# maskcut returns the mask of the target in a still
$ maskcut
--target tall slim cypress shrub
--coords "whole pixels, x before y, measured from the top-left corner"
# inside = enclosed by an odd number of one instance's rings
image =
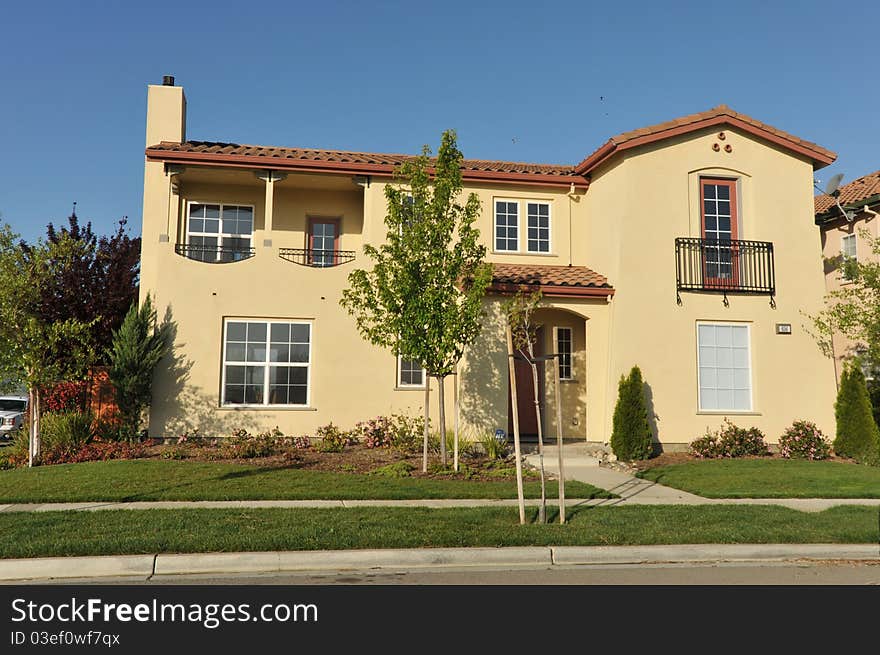
[[[863,463],[876,463],[880,458],[880,431],[874,420],[871,404],[864,375],[859,365],[851,363],[844,368],[835,405],[836,427],[836,437],[833,443],[834,452],[838,455],[852,458]]]
[[[627,377],[621,376],[618,392],[618,397],[613,416],[613,426],[611,438],[611,448],[618,459],[629,460],[647,459],[652,453],[652,434],[648,417],[648,410],[643,387],[644,385],[641,372],[638,366],[634,366]]]

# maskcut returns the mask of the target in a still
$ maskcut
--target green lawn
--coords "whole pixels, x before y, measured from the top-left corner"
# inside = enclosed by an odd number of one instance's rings
[[[445,547],[557,545],[620,545],[696,543],[877,543],[877,508],[838,507],[819,513],[804,513],[777,506],[638,506],[607,508],[574,507],[567,524],[518,526],[515,508],[428,509],[424,508],[281,509],[211,509],[25,513],[21,512],[0,512],[0,558],[170,552],[213,552],[424,547]],[[532,521],[536,510],[528,509]]]
[[[640,477],[709,498],[880,498],[880,468],[842,462],[771,459],[721,459],[717,460],[702,460],[654,468],[641,473]]]
[[[516,498],[515,480],[505,480],[482,482],[460,479],[385,478],[367,475],[301,470],[294,468],[270,468],[241,464],[155,460],[114,461],[82,463],[0,471],[0,503],[104,501],[201,500],[391,499],[466,498]],[[566,495],[571,498],[606,498],[615,496],[585,483],[566,482]],[[540,497],[539,482],[526,482],[525,495],[531,499]],[[552,498],[557,492],[556,483],[547,483],[548,496]]]

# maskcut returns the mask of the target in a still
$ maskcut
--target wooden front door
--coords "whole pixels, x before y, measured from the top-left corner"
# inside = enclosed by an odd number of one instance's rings
[[[515,374],[517,393],[517,405],[520,433],[521,437],[537,438],[538,424],[535,402],[532,369],[530,364],[523,359],[515,358]],[[538,396],[542,413],[544,409],[544,362],[538,362]],[[543,345],[544,337],[543,329],[538,328],[534,350],[536,358],[544,353]],[[508,416],[508,435],[512,437],[513,433],[513,422],[512,403],[509,401]],[[509,400],[511,395],[509,390]]]

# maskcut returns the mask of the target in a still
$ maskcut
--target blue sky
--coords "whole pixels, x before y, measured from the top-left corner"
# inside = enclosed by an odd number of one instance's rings
[[[146,86],[172,73],[188,95],[188,138],[255,144],[416,153],[424,142],[435,146],[443,129],[456,128],[465,157],[575,164],[613,134],[723,104],[838,152],[838,163],[816,173],[821,181],[840,171],[847,181],[880,168],[878,49],[870,26],[880,23],[880,2],[852,2],[835,14],[833,2],[574,2],[353,2],[178,2],[75,2],[8,3],[0,23],[0,216],[27,239],[43,235],[47,221],[64,222],[75,199],[80,217],[92,220],[98,233],[106,233],[125,214],[135,234],[140,232]]]

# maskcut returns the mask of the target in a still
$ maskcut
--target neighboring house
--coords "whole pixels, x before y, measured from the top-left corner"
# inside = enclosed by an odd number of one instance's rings
[[[482,334],[460,364],[461,417],[467,431],[509,429],[509,391],[504,321],[500,308],[504,295],[524,285],[544,291],[539,351],[562,353],[562,430],[565,437],[608,442],[619,378],[637,364],[644,373],[658,439],[667,447],[683,444],[720,425],[724,417],[763,429],[772,443],[794,419],[814,419],[827,434],[833,432],[833,366],[801,326],[801,312],[817,312],[824,302],[818,237],[812,224],[813,172],[836,159],[832,152],[723,107],[615,136],[576,166],[469,160],[462,165],[465,191],[477,193],[483,205],[478,226],[495,270]],[[171,79],[148,90],[141,294],[153,293],[161,315],[167,310],[177,325],[177,362],[156,374],[149,432],[169,436],[198,427],[203,434],[228,434],[234,427],[267,428],[278,425],[285,434],[306,434],[331,421],[346,428],[374,415],[422,407],[424,371],[364,342],[339,301],[350,271],[369,264],[362,247],[385,239],[385,187],[404,155],[316,150],[187,140],[184,92]],[[540,378],[546,435],[557,434],[551,366]],[[537,428],[528,386],[521,384],[520,423],[525,435]]]
[[[815,223],[820,227],[823,253],[825,260],[825,276],[826,290],[830,292],[840,289],[849,283],[842,269],[842,263],[845,258],[854,258],[859,261],[878,260],[864,236],[866,232],[875,239],[880,235],[878,228],[880,213],[880,171],[876,171],[840,187],[834,195],[822,194],[815,197]],[[835,335],[833,341],[835,374],[839,378],[843,358],[858,354],[860,345],[840,335]]]

